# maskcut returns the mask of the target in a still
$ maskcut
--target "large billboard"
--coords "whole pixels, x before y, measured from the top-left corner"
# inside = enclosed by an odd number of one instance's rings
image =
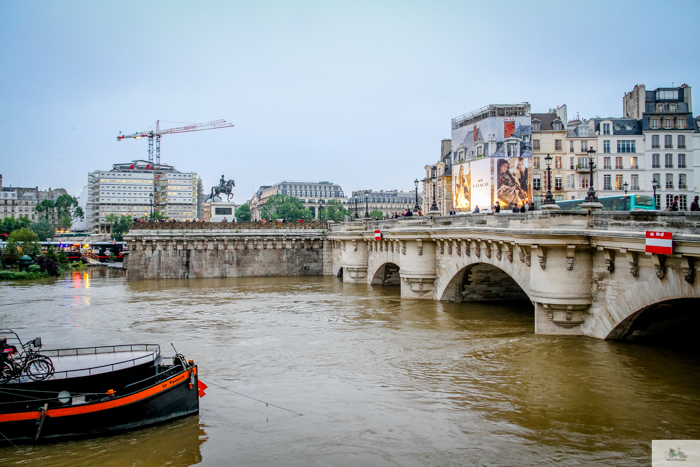
[[[530,116],[515,116],[513,117],[489,117],[472,124],[468,124],[452,130],[452,149],[455,163],[480,157],[500,157],[504,158],[519,157],[532,157],[531,132],[531,123]]]
[[[493,209],[497,202],[502,210],[511,210],[515,205],[521,206],[532,201],[531,188],[531,175],[529,165],[529,158],[519,157],[504,158],[486,157],[453,166],[453,203],[455,211],[472,212],[478,207],[481,212]]]

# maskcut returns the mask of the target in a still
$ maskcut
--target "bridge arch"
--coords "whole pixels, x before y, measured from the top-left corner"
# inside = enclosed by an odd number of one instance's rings
[[[697,334],[697,329],[700,324],[700,298],[683,298],[659,302],[641,309],[629,316],[619,324],[613,330],[605,339],[610,340],[623,340],[635,342],[665,342],[674,345],[686,345],[690,342],[695,342]]]
[[[658,313],[657,310],[666,308],[670,305],[685,303],[697,310],[700,303],[700,283],[696,276],[691,284],[687,282],[681,269],[668,267],[664,279],[659,279],[651,272],[647,278],[628,288],[625,292],[618,295],[615,299],[610,301],[595,314],[597,319],[590,323],[592,334],[603,338],[612,340],[630,337],[634,338],[633,334],[637,331],[644,320],[648,321],[650,314]]]
[[[477,257],[473,255],[448,258],[441,262],[437,279],[435,283],[434,296],[437,300],[448,301],[466,301],[499,299],[496,294],[488,290],[498,291],[508,299],[529,299],[529,272],[526,265],[521,263],[516,258],[511,262],[503,255],[499,261],[493,254],[490,259],[484,255]]]
[[[401,285],[400,271],[400,267],[396,264],[392,262],[386,262],[375,269],[373,275],[369,277],[371,285]]]

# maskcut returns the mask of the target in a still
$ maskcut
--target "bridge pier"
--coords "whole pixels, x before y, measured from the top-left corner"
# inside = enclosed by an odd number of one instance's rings
[[[400,272],[401,278],[401,297],[409,299],[424,299],[433,300],[433,295],[434,283],[436,279],[435,242],[428,240],[427,242],[420,238],[413,240],[400,240],[401,256]]]
[[[351,239],[353,240],[341,242],[343,277],[343,282],[352,283],[367,283],[368,259],[369,254],[367,242],[362,239]]]

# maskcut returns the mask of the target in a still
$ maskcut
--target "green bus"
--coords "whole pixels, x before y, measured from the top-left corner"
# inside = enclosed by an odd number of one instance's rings
[[[608,211],[623,211],[646,210],[656,210],[653,197],[646,195],[620,195],[618,196],[602,197],[597,200],[603,205],[603,210]],[[562,211],[581,211],[581,205],[585,200],[580,199],[578,200],[561,201],[557,203]]]

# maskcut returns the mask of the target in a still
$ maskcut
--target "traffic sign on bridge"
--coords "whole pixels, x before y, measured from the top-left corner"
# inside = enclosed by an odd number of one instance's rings
[[[668,232],[646,231],[646,252],[651,253],[671,255],[673,252],[672,232]]]

